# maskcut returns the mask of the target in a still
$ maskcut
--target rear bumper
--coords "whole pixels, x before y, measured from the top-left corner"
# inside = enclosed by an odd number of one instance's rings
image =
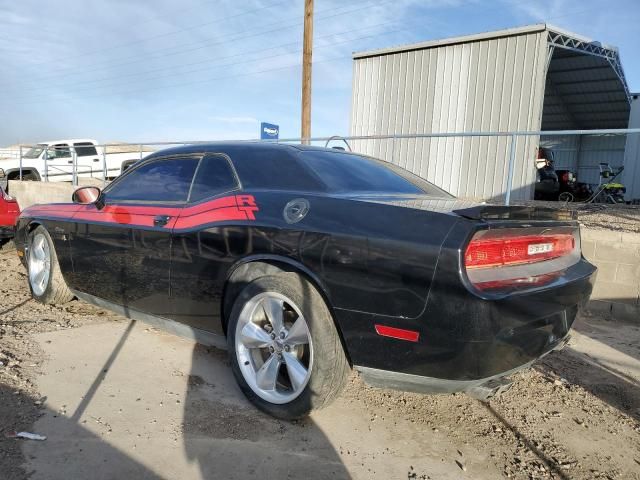
[[[504,380],[509,376],[533,366],[534,360],[502,373],[488,377],[472,380],[451,380],[410,374],[359,366],[353,367],[358,371],[365,382],[375,387],[392,389],[411,392],[429,394],[447,394],[459,392],[463,392],[480,399],[487,399],[499,393],[510,386],[510,382]],[[554,348],[541,355],[538,359],[546,355],[552,351],[564,348],[571,337],[568,333]]]

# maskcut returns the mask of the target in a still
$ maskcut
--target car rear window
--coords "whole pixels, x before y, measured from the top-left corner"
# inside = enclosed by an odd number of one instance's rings
[[[298,157],[286,149],[278,148],[266,148],[258,149],[254,147],[228,149],[227,152],[232,160],[243,187],[247,189],[257,189],[307,191],[312,192],[324,190],[323,183],[302,165]]]
[[[332,193],[381,193],[404,194],[424,194],[441,197],[452,197],[449,194],[425,180],[397,166],[384,161],[356,154],[327,151],[313,151],[309,150],[301,153],[306,165],[318,176]]]
[[[74,144],[75,151],[78,157],[85,156],[97,156],[97,152],[95,147],[92,143],[88,142],[79,142]]]

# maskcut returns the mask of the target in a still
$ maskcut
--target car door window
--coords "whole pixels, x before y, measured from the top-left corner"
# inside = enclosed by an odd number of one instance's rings
[[[57,144],[52,146],[47,150],[47,154],[49,159],[65,158],[69,158],[71,155],[69,146],[66,144]]]
[[[89,156],[97,156],[97,152],[96,148],[92,143],[88,142],[79,142],[74,144],[74,148],[76,153],[78,157]]]
[[[207,155],[201,160],[195,176],[189,199],[190,202],[197,202],[216,195],[234,190],[239,188],[237,177],[227,157],[219,154]]]
[[[183,203],[187,201],[194,174],[199,161],[198,157],[172,157],[161,159],[151,160],[132,170],[115,182],[105,192],[106,202],[148,202]]]

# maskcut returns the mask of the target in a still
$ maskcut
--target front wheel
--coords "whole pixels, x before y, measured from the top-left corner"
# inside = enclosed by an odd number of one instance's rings
[[[29,285],[34,299],[45,304],[63,304],[72,300],[74,296],[67,286],[61,273],[53,243],[46,229],[42,226],[38,226],[29,235],[27,264]]]
[[[276,275],[261,277],[246,286],[235,301],[228,324],[228,343],[232,369],[242,391],[258,408],[275,417],[287,420],[300,418],[331,403],[341,391],[345,383],[350,369],[330,312],[322,297],[312,284],[303,277],[294,273],[283,273]]]

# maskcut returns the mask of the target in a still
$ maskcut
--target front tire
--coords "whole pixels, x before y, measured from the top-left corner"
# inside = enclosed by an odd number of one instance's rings
[[[51,238],[44,226],[39,226],[30,233],[27,263],[28,271],[28,279],[33,298],[41,303],[54,305],[67,303],[72,300],[74,296],[67,286],[61,273],[55,249]]]
[[[248,399],[261,410],[275,417],[286,420],[298,419],[331,403],[341,392],[348,376],[350,368],[328,307],[315,287],[303,277],[294,273],[282,273],[256,279],[244,288],[236,299],[231,313],[227,330],[227,338],[232,369],[240,388]]]

